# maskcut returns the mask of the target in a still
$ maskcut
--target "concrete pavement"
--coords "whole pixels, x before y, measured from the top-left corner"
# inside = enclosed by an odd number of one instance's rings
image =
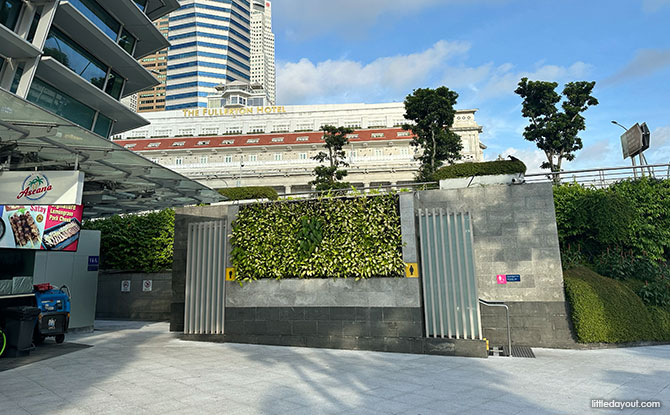
[[[534,349],[537,359],[501,358],[480,359],[351,351],[190,342],[182,341],[168,331],[168,323],[107,322],[98,320],[95,333],[68,336],[66,341],[87,344],[93,347],[0,373],[0,415],[47,414],[340,414],[583,414],[587,413],[660,414],[670,412],[670,346],[582,351]],[[629,409],[623,410],[591,409],[591,399],[660,400],[665,407],[659,409]]]

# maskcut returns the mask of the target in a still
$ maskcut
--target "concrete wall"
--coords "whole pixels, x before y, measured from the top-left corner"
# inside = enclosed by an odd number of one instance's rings
[[[125,319],[149,321],[165,321],[170,320],[170,313],[172,301],[172,273],[122,273],[101,271],[98,280],[98,290],[96,314],[96,318],[105,319]],[[121,292],[121,283],[124,279],[131,281],[130,292]],[[146,279],[152,281],[152,292],[143,291],[143,283]]]
[[[515,344],[534,346],[563,347],[572,343],[566,307],[560,253],[555,214],[552,185],[548,183],[539,184],[479,186],[461,189],[420,191],[414,195],[412,211],[419,208],[441,208],[470,212],[473,221],[475,264],[479,296],[483,300],[505,302],[511,308],[512,336]],[[506,340],[506,332],[502,309],[481,307],[484,334],[494,345],[503,344]],[[521,281],[499,286],[495,277],[499,274],[521,274]]]

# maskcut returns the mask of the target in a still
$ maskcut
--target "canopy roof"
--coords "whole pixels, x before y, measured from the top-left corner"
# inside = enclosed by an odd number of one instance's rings
[[[6,91],[0,89],[0,164],[0,175],[3,168],[14,171],[27,170],[82,170],[85,174],[85,180],[83,200],[85,217],[101,217],[117,214],[163,209],[169,207],[219,202],[225,199],[215,191],[201,184],[163,167],[98,135],[76,125]]]

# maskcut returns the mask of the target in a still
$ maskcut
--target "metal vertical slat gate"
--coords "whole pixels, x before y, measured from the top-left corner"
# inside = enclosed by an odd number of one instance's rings
[[[188,230],[187,259],[186,272],[185,297],[184,334],[223,334],[224,330],[225,296],[225,273],[224,266],[225,244],[225,221],[209,222],[190,224]]]
[[[453,212],[443,209],[419,209],[417,213],[419,225],[419,233],[421,252],[422,281],[426,336],[431,337],[462,339],[482,339],[481,321],[478,303],[478,296],[474,262],[472,220],[470,212]]]

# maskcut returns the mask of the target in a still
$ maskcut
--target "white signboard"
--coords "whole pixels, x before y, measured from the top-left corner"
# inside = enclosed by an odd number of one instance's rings
[[[143,291],[146,292],[151,292],[152,290],[152,280],[143,280]]]
[[[636,156],[649,148],[650,142],[649,143],[650,133],[646,123],[641,124],[636,124],[622,135],[621,138],[622,150],[624,159]]]
[[[0,173],[0,205],[82,205],[84,178],[84,172],[73,171],[5,171]]]
[[[130,280],[122,280],[121,283],[121,292],[130,292],[131,282]]]

